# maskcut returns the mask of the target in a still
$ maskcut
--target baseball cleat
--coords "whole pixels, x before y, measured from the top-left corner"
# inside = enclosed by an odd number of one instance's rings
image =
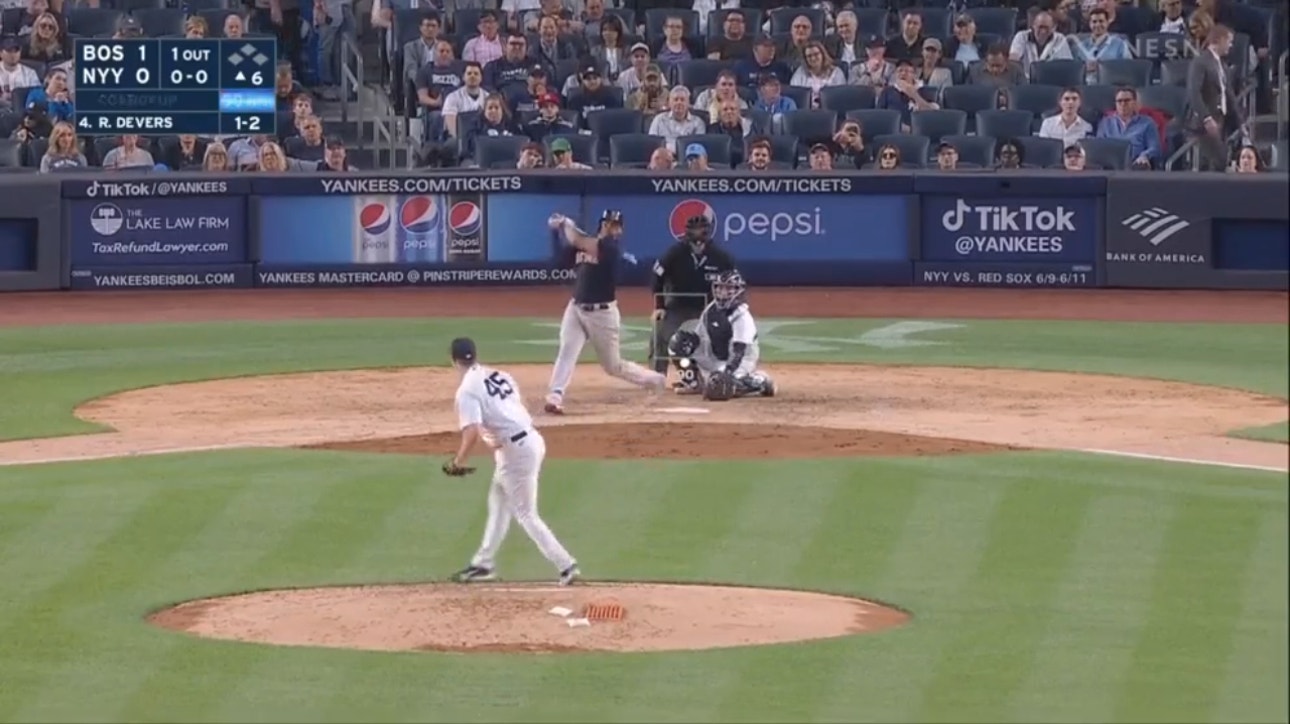
[[[547,414],[560,415],[564,415],[564,409],[562,405],[555,403],[549,402],[544,405],[544,410]]]
[[[767,378],[763,383],[761,391],[761,395],[764,397],[774,397],[776,393],[776,388],[774,382]]]
[[[559,579],[559,585],[566,586],[572,585],[580,579],[581,574],[576,564],[561,572]]]
[[[496,580],[497,577],[493,569],[471,565],[454,574],[451,579],[454,582],[460,583],[483,582]]]

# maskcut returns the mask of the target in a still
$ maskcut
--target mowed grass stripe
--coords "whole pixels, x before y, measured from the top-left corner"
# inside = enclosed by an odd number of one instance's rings
[[[1012,699],[1008,721],[1057,721],[1080,722],[1112,721],[1114,713],[1114,691],[1132,664],[1132,649],[1150,613],[1151,581],[1171,518],[1176,510],[1173,505],[1143,496],[1109,495],[1093,500],[1084,517],[1066,574],[1048,605],[1055,613],[1035,651],[1031,667]]]
[[[982,472],[941,465],[925,459],[886,463],[887,475],[879,482],[886,486],[915,485],[918,494],[901,519],[880,523],[893,538],[884,556],[873,558],[871,578],[863,589],[911,611],[914,617],[906,628],[854,640],[854,644],[831,655],[831,670],[815,687],[820,690],[814,709],[817,721],[917,721],[920,699],[945,640],[968,614],[961,594],[970,584],[984,554],[990,530],[1010,483],[983,476]],[[869,516],[859,509],[855,525],[864,526]]]
[[[931,678],[925,682],[919,721],[958,720],[999,721],[1006,716],[1008,701],[1034,663],[1035,648],[1055,616],[1048,603],[1066,576],[1079,525],[1093,496],[1087,488],[1055,485],[1048,480],[1046,467],[1033,465],[1023,455],[1008,459],[1009,473],[1015,478],[997,507],[980,562],[965,589],[958,594],[965,605],[955,626],[941,634],[947,638],[938,658],[930,662]]]
[[[245,578],[245,572],[258,566],[266,555],[277,548],[296,526],[312,515],[314,507],[336,481],[319,480],[317,467],[285,463],[284,453],[240,453],[248,457],[247,474],[240,486],[241,491],[185,548],[175,551],[168,561],[155,569],[153,589],[164,591],[167,601],[231,594],[255,585]],[[274,653],[269,647],[218,642],[159,631],[151,637],[159,666],[135,688],[132,696],[116,713],[120,721],[135,721],[167,714],[175,718],[202,717],[221,707],[229,689],[237,685],[249,669]]]
[[[1290,587],[1287,568],[1287,545],[1290,540],[1286,511],[1265,512],[1261,517],[1255,541],[1241,585],[1239,600],[1239,619],[1225,669],[1222,689],[1212,716],[1215,721],[1236,722],[1290,721],[1287,705],[1288,656],[1287,597]]]
[[[207,515],[223,509],[240,490],[235,486],[201,486],[182,476],[183,471],[191,472],[191,460],[169,458],[149,467],[126,461],[111,462],[109,469],[126,479],[145,469],[154,483],[135,482],[144,503],[118,525],[80,565],[66,570],[63,578],[17,612],[0,637],[24,652],[28,666],[39,666],[45,679],[13,703],[9,713],[17,720],[45,719],[79,720],[93,717],[95,712],[116,710],[158,663],[147,655],[137,656],[119,640],[135,627],[142,627],[141,617],[146,613],[133,592],[150,581],[153,570],[175,549],[188,545],[206,523]],[[86,690],[100,692],[94,701],[68,694],[67,681],[75,681]]]
[[[1207,721],[1217,701],[1240,613],[1238,609],[1249,558],[1256,548],[1261,512],[1255,505],[1189,499],[1179,502],[1180,511],[1170,527],[1153,581],[1149,621],[1134,647],[1132,668],[1120,683],[1115,719],[1123,721]]]
[[[406,476],[408,459],[396,456],[345,455],[296,453],[289,458],[292,468],[309,468],[326,488],[304,515],[297,516],[278,544],[246,570],[244,578],[257,587],[320,586],[347,582],[337,572],[352,571],[353,560],[373,555],[372,545],[381,538],[383,520],[394,510],[405,505],[412,487]],[[328,698],[319,696],[321,689],[310,686],[290,686],[290,679],[282,676],[284,656],[281,651],[265,648],[266,655],[255,658],[236,683],[208,714],[219,720],[242,720],[261,717],[303,719],[322,715]],[[318,681],[334,685],[347,672],[341,671]],[[304,658],[305,654],[294,651],[289,656]],[[360,658],[348,659],[357,664]]]

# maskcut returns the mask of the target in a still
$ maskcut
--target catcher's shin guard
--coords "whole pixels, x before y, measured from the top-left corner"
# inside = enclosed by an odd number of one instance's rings
[[[673,390],[678,394],[699,394],[702,390],[702,379],[697,365],[692,358],[684,357],[677,357],[672,360],[678,371],[678,381],[673,384]]]
[[[760,372],[753,372],[737,379],[736,395],[741,397],[748,396],[762,396],[769,397],[774,396],[775,392],[774,384],[770,377]]]

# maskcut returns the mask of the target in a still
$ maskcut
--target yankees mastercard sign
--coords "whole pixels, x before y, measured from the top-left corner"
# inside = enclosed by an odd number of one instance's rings
[[[901,260],[907,257],[910,200],[904,196],[826,195],[715,195],[707,196],[593,196],[588,199],[589,209],[620,208],[625,214],[627,246],[646,254],[660,253],[663,246],[683,237],[688,220],[696,216],[710,221],[716,239],[740,259],[769,261],[780,260]]]

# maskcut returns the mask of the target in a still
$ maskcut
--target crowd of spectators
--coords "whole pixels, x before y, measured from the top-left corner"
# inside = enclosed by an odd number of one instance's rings
[[[658,168],[663,145],[681,168],[751,167],[754,141],[771,147],[771,168],[884,168],[879,146],[890,146],[902,167],[973,168],[1007,166],[1015,154],[1023,165],[1071,169],[1159,169],[1186,140],[1186,63],[1205,50],[1218,22],[1236,29],[1238,42],[1226,59],[1239,86],[1256,85],[1271,63],[1268,15],[1236,0],[1201,0],[1192,8],[1177,0],[1160,0],[1156,9],[1121,0],[1040,0],[1027,14],[1000,7],[912,7],[893,13],[864,6],[833,11],[828,3],[766,11],[696,0],[694,9],[649,9],[640,14],[591,0],[577,13],[561,0],[506,2],[501,10],[402,11],[413,33],[396,55],[414,132],[425,142],[417,160],[425,166],[533,167],[532,144],[542,146],[550,164],[552,136],[562,136],[582,165]],[[1232,169],[1239,167],[1240,143],[1233,146]],[[705,152],[701,159],[688,153],[696,142]]]

